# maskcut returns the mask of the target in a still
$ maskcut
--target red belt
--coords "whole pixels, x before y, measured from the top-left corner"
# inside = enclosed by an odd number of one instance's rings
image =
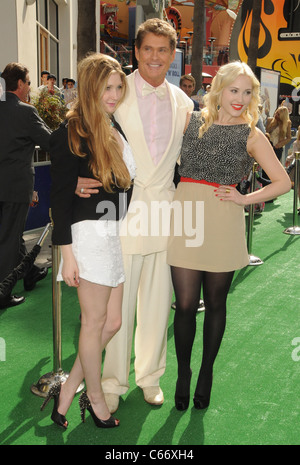
[[[180,178],[180,182],[188,182],[199,183],[216,187],[218,187],[222,185],[217,183],[211,182],[209,182],[203,179],[201,180],[196,180],[192,178],[182,177]],[[237,184],[232,184],[231,187],[235,187],[236,185]]]

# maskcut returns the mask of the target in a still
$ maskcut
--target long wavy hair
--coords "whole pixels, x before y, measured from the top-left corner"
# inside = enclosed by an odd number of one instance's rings
[[[260,83],[249,66],[245,63],[238,61],[234,61],[221,66],[218,71],[212,82],[210,93],[205,94],[204,99],[204,107],[202,111],[202,114],[205,120],[204,124],[200,127],[199,138],[203,135],[218,117],[218,112],[221,102],[223,89],[228,86],[240,75],[244,75],[250,78],[252,85],[252,98],[250,103],[242,115],[253,131],[254,129],[259,117],[258,105],[260,104]]]
[[[87,155],[83,150],[82,140],[85,140],[91,154],[90,163],[90,168],[95,178],[100,180],[104,188],[108,192],[112,192],[115,186],[126,189],[130,188],[131,182],[129,173],[123,159],[121,148],[115,137],[110,117],[105,111],[102,101],[102,97],[106,88],[108,80],[111,74],[116,72],[120,75],[122,83],[122,97],[118,103],[118,105],[123,101],[126,90],[126,83],[125,76],[118,62],[112,57],[98,53],[86,56],[78,65],[78,97],[71,110],[67,113],[68,127],[68,137],[70,150],[76,155],[83,157]]]
[[[288,108],[285,106],[280,106],[276,110],[272,119],[270,122],[269,128],[273,130],[278,126],[279,126],[279,139],[281,140],[285,138],[287,134],[288,124],[290,120]],[[278,122],[278,121],[275,117],[276,114],[279,114],[280,122]]]

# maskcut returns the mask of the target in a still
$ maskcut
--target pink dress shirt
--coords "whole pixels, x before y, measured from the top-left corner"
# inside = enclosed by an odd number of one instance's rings
[[[135,77],[135,82],[136,92],[141,120],[143,125],[145,138],[153,161],[156,166],[159,163],[166,150],[171,137],[172,123],[172,108],[169,93],[165,83],[158,87],[165,87],[165,95],[160,98],[154,92],[144,96],[142,94],[144,84],[149,85],[141,76],[137,70]]]

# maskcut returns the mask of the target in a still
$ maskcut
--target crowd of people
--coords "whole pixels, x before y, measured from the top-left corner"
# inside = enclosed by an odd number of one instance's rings
[[[56,80],[57,82],[56,76],[48,71],[45,70],[41,72],[41,84],[38,88],[38,93],[43,92],[43,91],[48,93],[51,95],[55,95],[60,98],[62,97],[60,88],[56,86]]]
[[[54,384],[41,408],[54,398],[51,420],[64,428],[68,428],[67,413],[79,385],[85,379],[86,387],[79,400],[82,421],[88,409],[97,427],[110,428],[120,425],[113,415],[118,410],[120,397],[127,392],[133,336],[135,356],[134,367],[136,384],[141,388],[145,401],[152,405],[160,405],[165,401],[160,382],[166,367],[168,318],[174,289],[176,300],[174,335],[178,370],[174,397],[176,409],[183,411],[189,407],[192,373],[190,365],[196,329],[196,315],[202,288],[205,304],[202,356],[193,397],[194,408],[203,410],[209,406],[212,388],[214,362],[219,351],[226,324],[226,300],[235,271],[248,264],[245,230],[244,207],[253,203],[270,200],[289,191],[292,183],[267,137],[256,127],[259,117],[260,85],[249,66],[240,62],[228,63],[220,67],[204,99],[204,107],[197,112],[189,95],[164,78],[175,56],[177,38],[175,29],[165,21],[155,18],[146,21],[138,28],[135,47],[138,69],[126,77],[116,59],[98,53],[89,55],[78,66],[77,99],[60,128],[51,134],[32,107],[21,102],[30,85],[28,70],[12,63],[3,73],[7,83],[13,74],[12,84],[7,86],[7,100],[0,103],[0,118],[7,121],[6,129],[0,124],[1,141],[5,140],[4,158],[0,160],[0,261],[5,253],[5,223],[12,225],[18,216],[19,227],[15,232],[14,250],[20,252],[19,244],[33,187],[33,174],[29,163],[36,142],[50,152],[52,181],[51,204],[54,226],[52,241],[61,248],[62,260],[57,278],[77,289],[81,315],[81,325],[77,357],[66,382]],[[271,181],[259,190],[242,195],[235,187],[251,169],[256,160]],[[25,156],[28,175],[26,195],[21,193],[13,162]],[[174,168],[179,159],[180,182],[174,190]],[[195,221],[203,233],[201,237],[191,235]],[[163,234],[166,218],[170,226],[169,234]],[[178,205],[181,214],[165,206]],[[156,214],[163,204],[165,209],[162,217]],[[2,309],[11,302],[12,296],[2,304]],[[199,224],[199,201],[203,207]],[[22,205],[22,214],[12,215]],[[17,116],[20,135],[15,133]],[[10,269],[19,262],[16,255]],[[105,352],[103,370],[101,361],[104,348]],[[288,133],[279,130],[279,138]],[[185,76],[184,83],[194,82]]]
[[[73,78],[62,78],[62,86],[58,87],[56,84],[57,79],[55,75],[44,69],[41,73],[41,85],[37,88],[38,95],[43,92],[55,96],[60,99],[64,101],[68,109],[70,109],[72,104],[77,97],[77,93],[76,82]]]

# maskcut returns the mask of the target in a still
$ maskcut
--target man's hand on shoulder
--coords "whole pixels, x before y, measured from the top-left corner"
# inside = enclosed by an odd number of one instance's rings
[[[88,178],[78,177],[78,181],[77,186],[75,192],[75,194],[82,198],[89,198],[92,194],[96,194],[100,191],[99,190],[98,188],[102,186],[101,182],[97,180],[92,178]]]

